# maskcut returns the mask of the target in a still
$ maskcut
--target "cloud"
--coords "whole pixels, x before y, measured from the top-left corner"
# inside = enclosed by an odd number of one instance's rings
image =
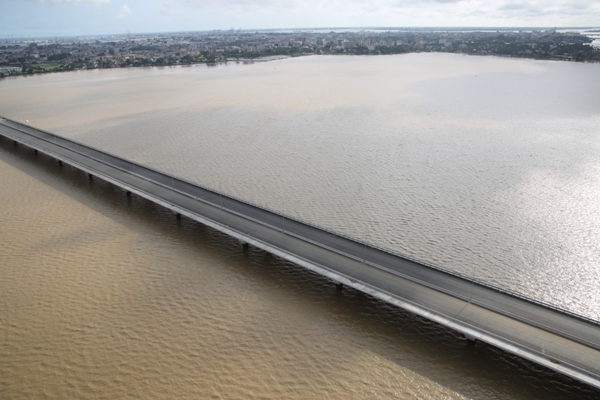
[[[250,9],[294,9],[306,7],[307,8],[323,8],[324,2],[320,0],[179,0],[180,3],[186,6],[197,8],[234,7]],[[403,6],[422,6],[426,7],[434,3],[454,3],[467,2],[470,0],[371,0],[367,1],[359,0],[331,0],[326,3],[334,5],[334,7],[342,11],[347,8],[355,8],[359,7],[370,8],[402,7]]]
[[[272,0],[179,0],[183,5],[188,7],[201,9],[208,8],[212,9],[216,8],[237,9],[248,11],[249,10],[292,10],[297,9],[302,6],[302,3],[311,3],[311,0],[309,0],[302,2],[295,0],[290,1]]]
[[[117,21],[127,21],[128,27],[139,32],[226,29],[232,27],[246,29],[338,27],[418,27],[445,26],[504,27],[527,26],[531,27],[598,26],[600,19],[600,0],[326,0],[105,0],[0,0],[0,9],[14,9],[11,15],[39,14],[37,25],[13,23],[14,27],[8,25],[7,13],[0,12],[0,32],[34,30],[63,31],[68,33],[90,31],[86,25],[91,21],[105,30],[119,30],[122,26]],[[57,25],[48,26],[43,18],[51,13]]]
[[[526,6],[524,4],[516,3],[508,3],[498,7],[498,10],[502,11],[507,10],[521,10],[526,9]]]
[[[174,19],[177,14],[181,20],[184,15],[191,21],[195,15],[203,22],[192,26],[204,26],[208,27],[236,25],[253,28],[336,26],[586,26],[597,25],[600,20],[600,0],[594,0],[338,0],[162,0],[161,16]],[[210,15],[211,19],[203,18]]]
[[[166,0],[168,1],[164,1],[161,3],[160,12],[161,14],[170,17],[174,17],[176,18],[181,16],[181,15],[178,11],[176,5],[172,2],[174,1]]]
[[[72,4],[85,3],[89,3],[97,5],[106,4],[111,2],[111,0],[32,0],[39,3],[48,4],[63,4],[68,3]]]
[[[596,1],[584,0],[580,0],[575,2],[562,0],[537,0],[539,1],[521,2],[507,2],[498,6],[497,9],[500,13],[500,17],[511,18],[519,17],[525,19],[529,18],[544,17],[548,17],[560,20],[566,16],[591,15],[600,13],[600,6]]]
[[[371,0],[367,1],[361,0],[330,0],[325,2],[321,0],[178,0],[179,4],[185,7],[207,10],[216,9],[244,12],[284,12],[288,13],[301,12],[312,14],[316,13],[348,15],[348,14],[357,15],[361,13],[376,13],[385,14],[398,9],[428,9],[443,8],[462,3],[474,2],[479,0]]]
[[[117,16],[118,19],[124,19],[131,15],[132,11],[127,5],[125,5],[121,7]]]

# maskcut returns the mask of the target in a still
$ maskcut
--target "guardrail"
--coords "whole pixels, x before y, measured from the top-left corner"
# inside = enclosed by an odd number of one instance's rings
[[[552,326],[506,310],[500,310],[488,301],[481,289],[491,290],[519,301],[524,301],[600,328],[600,321],[565,310],[555,306],[456,272],[362,241],[350,237],[317,225],[305,222],[278,212],[162,172],[104,151],[21,123],[7,118],[1,118],[10,124],[6,125],[23,133],[56,145],[144,179],[184,195],[281,231],[287,234],[351,258],[377,268],[383,269],[431,288],[544,329],[600,349],[600,343],[591,343]],[[427,270],[434,271],[452,284],[440,286],[426,277]]]

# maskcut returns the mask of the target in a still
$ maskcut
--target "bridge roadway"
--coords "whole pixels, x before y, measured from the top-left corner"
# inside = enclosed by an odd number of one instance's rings
[[[600,389],[600,323],[450,272],[302,222],[196,185],[90,147],[8,119],[0,117],[0,135],[38,151],[152,201],[181,214],[322,275],[460,332],[470,341],[480,340]]]

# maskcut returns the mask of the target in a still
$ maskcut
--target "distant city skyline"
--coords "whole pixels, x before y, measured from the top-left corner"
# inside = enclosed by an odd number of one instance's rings
[[[564,0],[540,0],[523,2],[514,0],[338,0],[323,2],[316,0],[67,0],[1,0],[0,5],[0,39],[15,38],[165,32],[240,29],[244,30],[263,29],[282,29],[332,27],[509,27],[589,27],[600,26],[600,2],[593,0],[570,1]]]

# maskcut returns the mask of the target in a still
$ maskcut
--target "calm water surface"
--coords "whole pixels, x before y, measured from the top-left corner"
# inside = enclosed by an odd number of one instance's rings
[[[385,57],[310,57],[250,65],[78,72],[0,81],[0,115],[24,121],[285,213],[596,318],[600,313],[600,220],[600,65],[430,54]],[[469,348],[454,334],[353,292],[337,293],[328,282],[257,250],[243,253],[238,243],[196,224],[175,221],[170,214],[140,199],[127,200],[119,190],[97,181],[90,187],[83,175],[1,141],[0,152],[2,223],[0,330],[0,397],[71,397],[265,397],[536,398],[597,396],[572,382],[483,345]]]

